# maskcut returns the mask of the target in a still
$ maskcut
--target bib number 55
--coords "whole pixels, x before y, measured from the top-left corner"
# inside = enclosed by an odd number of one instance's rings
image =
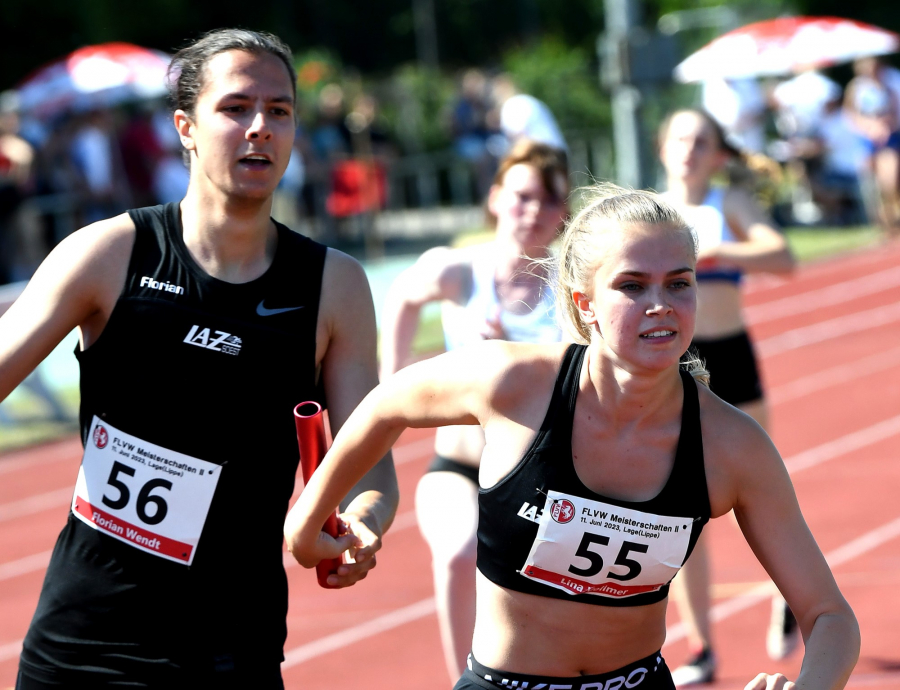
[[[600,553],[590,550],[592,545],[608,546],[609,538],[603,535],[585,532],[576,551],[576,556],[585,559],[591,564],[587,567],[581,568],[572,563],[567,569],[572,574],[584,577],[591,577],[599,574],[604,569],[604,561]],[[619,574],[610,569],[605,576],[620,581],[632,580],[640,575],[642,568],[641,564],[637,561],[628,557],[631,552],[646,553],[649,545],[624,541],[614,562],[614,566],[623,566],[627,568],[627,573]]]
[[[163,489],[171,491],[173,485],[171,481],[159,478],[155,478],[146,482],[140,489],[137,496],[135,507],[138,516],[146,525],[156,525],[164,520],[168,512],[168,505],[162,496],[151,494],[156,489]],[[114,462],[106,483],[118,491],[118,497],[110,498],[105,492],[101,498],[102,503],[113,510],[121,510],[127,506],[131,497],[131,491],[128,485],[118,477],[121,473],[132,477],[135,475],[135,469],[117,461]],[[153,506],[152,515],[147,508],[152,505]]]

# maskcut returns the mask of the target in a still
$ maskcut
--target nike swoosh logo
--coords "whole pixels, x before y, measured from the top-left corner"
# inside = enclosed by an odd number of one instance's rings
[[[264,317],[302,309],[303,306],[284,308],[269,309],[264,307],[264,299],[259,304],[256,309],[257,314]]]

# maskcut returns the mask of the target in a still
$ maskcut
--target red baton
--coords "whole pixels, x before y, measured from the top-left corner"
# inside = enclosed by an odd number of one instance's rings
[[[294,415],[296,426],[301,466],[304,482],[308,484],[314,472],[326,454],[327,449],[322,408],[319,403],[311,401],[298,404],[294,409]],[[322,588],[338,588],[327,583],[328,574],[335,574],[343,559],[339,558],[322,560],[316,566],[317,581]],[[328,517],[322,530],[333,537],[338,537],[338,522],[336,511]]]

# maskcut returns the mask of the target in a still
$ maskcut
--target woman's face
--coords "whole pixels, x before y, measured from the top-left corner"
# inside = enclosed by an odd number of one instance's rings
[[[192,183],[217,190],[230,198],[264,199],[271,196],[288,164],[294,139],[293,92],[289,74],[284,64],[274,55],[232,50],[214,55],[204,67],[204,82],[196,104],[194,116],[190,118],[181,111],[176,111],[176,124],[185,147],[192,152],[191,173]]]
[[[627,368],[658,371],[674,365],[688,348],[693,336],[696,308],[695,259],[692,240],[688,232],[667,226],[640,224],[605,232],[601,237],[606,246],[602,261],[595,273],[591,287],[592,299],[576,291],[575,299],[583,318],[592,328],[595,340],[601,340],[607,355]]]
[[[510,239],[517,244],[525,255],[535,257],[543,256],[547,247],[557,236],[564,220],[566,211],[565,201],[566,183],[562,175],[558,175],[556,195],[551,195],[546,189],[539,171],[533,166],[526,164],[513,165],[506,173],[501,185],[493,185],[488,200],[488,208],[497,219],[497,237],[504,239]]]
[[[704,117],[697,113],[687,111],[677,113],[671,118],[663,139],[660,150],[660,157],[668,177],[683,181],[692,181],[707,182],[727,162],[727,153],[723,150],[714,126]]]

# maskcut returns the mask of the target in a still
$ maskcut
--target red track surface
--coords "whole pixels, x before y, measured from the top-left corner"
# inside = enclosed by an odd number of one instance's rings
[[[900,273],[900,244],[807,267],[789,281],[765,278],[749,283],[746,301],[773,409],[773,436],[786,461],[807,520],[862,625],[862,656],[848,687],[900,688],[900,611],[895,588],[900,586],[900,463],[895,458],[900,431]],[[326,591],[317,587],[314,574],[287,561],[291,588],[284,676],[288,688],[310,690],[363,685],[370,690],[409,690],[450,687],[442,662],[432,598],[429,557],[412,515],[412,492],[431,455],[430,432],[418,431],[406,433],[394,451],[402,495],[398,517],[379,556],[379,566],[364,583],[345,591]],[[0,464],[0,689],[14,684],[18,651],[37,599],[49,552],[65,518],[80,457],[80,446],[75,439],[7,455]],[[758,672],[779,670],[796,678],[801,654],[778,664],[767,659],[763,641],[769,613],[766,576],[730,519],[711,524],[716,639],[720,663],[718,688],[740,688]],[[674,607],[670,607],[666,656],[672,668],[685,658],[686,647]]]

